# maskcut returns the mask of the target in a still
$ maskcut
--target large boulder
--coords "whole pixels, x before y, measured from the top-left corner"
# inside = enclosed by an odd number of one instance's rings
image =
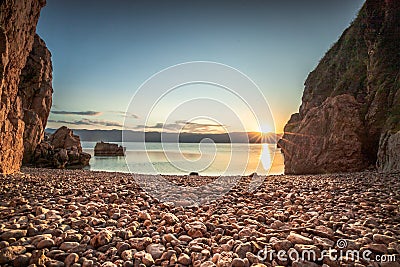
[[[0,81],[1,79],[0,93],[0,172],[5,174],[15,172],[19,170],[23,156],[23,137],[25,126],[23,119],[24,115],[22,101],[18,94],[21,72],[26,64],[27,59],[33,45],[36,28],[40,13],[41,8],[45,5],[45,0],[9,0],[0,2]]]
[[[400,142],[397,134],[400,128],[400,45],[400,1],[388,0],[367,0],[353,23],[344,32],[336,44],[327,52],[314,71],[310,73],[305,83],[305,87],[299,112],[293,115],[285,127],[283,136],[278,145],[283,150],[285,161],[285,174],[297,174],[354,171],[362,170],[370,166],[376,166],[383,171],[393,171],[400,170],[398,149]]]
[[[286,128],[295,133],[292,136],[289,132],[285,132],[286,138],[290,138],[291,143],[285,143],[284,147],[285,163],[285,172],[290,173],[318,173],[356,171],[368,166],[368,160],[363,156],[362,145],[362,139],[357,132],[364,127],[359,113],[360,105],[352,96],[346,94],[334,97],[329,97],[322,103],[320,107],[315,107],[307,114],[303,120],[295,120],[298,115],[293,116]]]
[[[117,145],[119,144],[107,143],[102,141],[97,143],[96,144],[94,150],[94,155],[97,156],[123,156],[125,155],[125,151],[124,147]]]
[[[64,126],[63,126],[51,135],[45,137],[43,141],[36,147],[31,163],[36,167],[55,168],[61,169],[68,168],[82,168],[88,165],[91,157],[91,155],[82,151],[81,143],[79,136],[73,134],[72,130]]]

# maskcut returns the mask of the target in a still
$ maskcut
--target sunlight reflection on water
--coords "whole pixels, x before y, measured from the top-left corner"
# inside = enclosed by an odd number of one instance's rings
[[[272,174],[283,174],[283,157],[279,149],[276,149],[276,145],[268,144],[218,144],[214,147],[207,147],[208,144],[203,145],[201,152],[197,143],[188,143],[180,144],[180,151],[175,149],[173,145],[164,144],[164,152],[160,143],[152,143],[146,144],[147,152],[139,148],[140,146],[134,142],[130,143],[125,143],[126,151],[129,155],[130,162],[128,162],[130,169],[137,173],[148,173],[149,168],[154,168],[158,173],[176,175],[188,174],[185,170],[189,170],[198,172],[202,175],[248,175],[255,172],[261,175]],[[101,157],[92,155],[95,142],[82,142],[82,146],[84,151],[91,154],[90,170],[125,172],[129,172],[125,157]],[[199,159],[201,155],[207,158],[214,158],[208,166],[204,169]],[[147,157],[148,155],[152,163],[150,167]],[[170,164],[171,160],[175,164]],[[237,156],[232,157],[233,153]]]

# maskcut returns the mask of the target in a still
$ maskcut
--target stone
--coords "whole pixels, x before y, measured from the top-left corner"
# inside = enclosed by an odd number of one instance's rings
[[[93,260],[91,260],[85,259],[84,261],[83,259],[82,266],[83,267],[93,267],[94,263],[93,264]]]
[[[152,243],[152,239],[148,237],[144,237],[142,238],[131,238],[129,241],[132,248],[137,250],[140,251],[146,249],[148,245]]]
[[[121,258],[125,261],[129,261],[133,259],[134,257],[135,252],[136,254],[136,250],[126,249],[128,250],[124,250],[121,254]]]
[[[203,235],[207,232],[207,228],[206,227],[203,223],[199,221],[195,221],[187,225],[186,227],[188,235],[193,238],[203,237]]]
[[[294,245],[288,240],[277,240],[273,242],[271,242],[271,243],[274,250],[278,251],[285,250],[283,251],[288,251]]]
[[[1,101],[0,110],[0,148],[0,173],[7,174],[18,172],[22,162],[24,148],[23,141],[25,126],[23,119],[24,113],[22,104],[22,100],[18,95],[21,73],[25,66],[34,42],[36,27],[39,17],[41,8],[45,5],[45,1],[28,0],[26,1],[2,1],[0,4],[1,13],[0,14],[0,74],[1,78],[0,97]]]
[[[59,248],[64,251],[66,252],[79,246],[79,243],[77,242],[63,242],[60,246]]]
[[[82,149],[79,136],[74,135],[73,131],[65,126],[62,126],[36,146],[35,152],[31,163],[38,167],[57,168],[61,169],[70,167],[73,168],[82,168],[88,165],[91,157],[90,154],[83,152]]]
[[[139,219],[143,221],[147,220],[151,220],[151,218],[149,214],[145,211],[139,211],[138,214]]]
[[[191,261],[190,257],[188,255],[184,253],[183,253],[179,255],[178,259],[178,263],[179,263],[183,265],[188,266],[190,265]]]
[[[252,250],[252,246],[250,242],[248,242],[240,244],[236,247],[235,252],[241,258],[245,258],[247,252],[251,252]]]
[[[44,250],[34,250],[30,259],[30,264],[34,264],[39,266],[43,266],[48,262],[51,260],[44,255]]]
[[[94,149],[94,155],[97,156],[124,156],[125,154],[125,148],[121,146],[117,145],[119,144],[108,143],[101,141],[102,142],[97,142]]]
[[[44,239],[40,241],[37,245],[37,247],[38,249],[49,248],[53,247],[55,245],[53,240],[51,239]]]
[[[246,267],[246,264],[244,260],[240,258],[234,258],[232,261],[232,267]]]
[[[108,244],[111,240],[112,238],[112,234],[110,231],[106,230],[102,230],[91,239],[90,243],[93,247],[97,248],[104,245]]]
[[[367,244],[364,248],[371,250],[373,252],[381,254],[386,254],[388,253],[387,246],[383,244],[379,244],[371,243],[372,244]]]
[[[206,261],[202,263],[201,263],[200,267],[215,267],[216,265],[211,261]]]
[[[26,251],[25,247],[21,246],[10,246],[0,250],[0,264],[4,264],[13,260],[19,255],[25,252]]]
[[[395,238],[390,236],[378,234],[374,234],[373,237],[373,241],[377,243],[385,244],[387,245],[392,242],[399,241]]]
[[[150,254],[154,260],[160,259],[162,255],[165,250],[165,247],[163,245],[159,244],[151,244],[147,246],[146,251]]]
[[[287,238],[287,240],[291,242],[293,244],[300,244],[309,245],[313,244],[313,243],[312,239],[309,238],[293,232],[291,232]]]
[[[74,253],[70,253],[72,254],[69,254],[66,258],[64,262],[65,266],[68,267],[72,266],[74,263],[78,262],[79,258],[78,254]]]
[[[101,266],[102,267],[117,267],[117,265],[109,261],[104,262]]]
[[[17,240],[21,238],[26,236],[27,234],[27,230],[8,230],[1,235],[1,239],[7,241],[8,241],[13,238]]]
[[[24,267],[29,265],[31,254],[29,253],[21,255],[20,255],[16,257],[13,261],[13,263],[14,267]]]
[[[151,266],[155,263],[153,258],[152,258],[151,254],[147,253],[145,253],[143,257],[141,259],[143,264],[144,264],[149,267],[150,266]]]
[[[165,213],[162,217],[163,221],[164,219],[168,225],[172,225],[179,222],[179,220],[174,214],[170,213]]]

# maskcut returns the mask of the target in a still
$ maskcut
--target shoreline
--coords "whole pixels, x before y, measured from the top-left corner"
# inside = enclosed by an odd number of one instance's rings
[[[387,255],[398,262],[382,262],[381,266],[400,266],[400,180],[397,173],[388,174],[372,172],[314,175],[268,175],[258,190],[249,193],[246,189],[252,178],[245,176],[223,197],[201,206],[183,207],[161,202],[141,189],[128,173],[81,170],[36,169],[23,167],[20,174],[0,176],[0,265],[5,266],[27,266],[26,263],[47,266],[258,266],[379,266],[379,264],[364,259],[354,260],[344,257],[335,261],[326,256],[322,258],[284,261],[276,255],[278,251],[293,252],[312,251],[318,255],[329,249],[338,249],[339,241],[344,239],[347,246],[339,251],[371,251],[370,258]],[[216,179],[209,176],[163,176],[168,180],[179,185],[202,185]],[[275,252],[270,257],[258,258],[258,254],[264,249]]]

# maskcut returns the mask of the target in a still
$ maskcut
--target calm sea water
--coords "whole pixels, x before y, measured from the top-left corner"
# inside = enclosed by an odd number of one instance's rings
[[[89,168],[93,170],[125,172],[129,172],[147,174],[156,174],[154,173],[177,175],[187,174],[192,171],[198,172],[202,175],[248,175],[255,172],[262,175],[271,174],[275,175],[283,173],[283,157],[280,151],[275,145],[269,144],[241,144],[183,143],[179,144],[171,143],[146,143],[144,147],[143,143],[133,142],[123,143],[126,148],[126,157],[112,157],[94,156],[94,150],[95,142],[82,142],[82,146],[84,151],[92,155]]]

